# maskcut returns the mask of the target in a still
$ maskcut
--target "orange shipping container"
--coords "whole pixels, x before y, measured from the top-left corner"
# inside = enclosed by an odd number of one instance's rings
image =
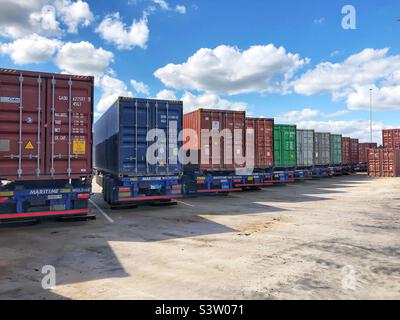
[[[346,165],[351,164],[351,138],[347,137],[342,137],[342,163]]]
[[[383,144],[384,148],[400,148],[400,129],[392,129],[388,130],[383,130]]]
[[[377,147],[377,143],[360,143],[359,146],[359,162],[362,163],[367,163],[368,161],[368,150],[371,149],[376,149]]]
[[[227,171],[232,172],[245,166],[236,164],[235,159],[244,155],[245,137],[245,112],[237,111],[205,109],[198,109],[198,110],[185,114],[183,118],[183,125],[184,129],[191,129],[195,131],[198,139],[197,143],[186,141],[183,149],[198,152],[199,164],[191,164],[185,166],[185,170],[203,172]],[[220,139],[214,139],[214,149],[211,138],[203,142],[201,136],[202,130],[214,130],[222,133],[224,129],[229,129],[232,133],[232,137],[221,134]],[[241,139],[234,139],[234,129],[241,131]],[[208,158],[208,161],[201,161],[202,156]],[[219,154],[212,151],[217,148],[219,150]]]

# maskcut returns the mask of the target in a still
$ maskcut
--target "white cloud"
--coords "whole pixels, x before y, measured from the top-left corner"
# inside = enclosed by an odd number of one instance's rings
[[[146,95],[147,96],[151,95],[150,94],[150,89],[145,83],[136,81],[137,80],[132,80],[130,81],[132,86],[135,90],[137,93]]]
[[[375,108],[380,110],[400,108],[400,96],[399,92],[400,80],[400,55],[388,56],[389,48],[382,49],[366,49],[349,57],[341,63],[324,62],[317,65],[314,69],[310,70],[304,74],[298,79],[291,83],[297,93],[309,96],[312,95],[326,93],[331,94],[333,100],[346,99],[348,108],[353,109],[365,109],[369,108],[369,89],[374,87],[374,92]]]
[[[177,98],[174,92],[169,90],[164,89],[157,93],[156,98],[156,99],[165,100],[177,100]]]
[[[319,110],[308,108],[301,110],[294,110],[283,113],[277,116],[276,118],[278,122],[283,122],[294,123],[311,120],[317,119],[336,118],[349,113],[349,110],[340,110],[333,113],[324,113]]]
[[[253,46],[244,51],[240,51],[238,48],[222,45],[214,49],[200,49],[183,64],[169,64],[164,67],[159,69],[154,73],[166,86],[177,89],[183,89],[205,91],[231,95],[243,93],[257,92],[261,93],[272,92],[286,89],[288,80],[292,78],[294,72],[306,64],[309,59],[301,59],[298,54],[287,53],[284,47],[277,48],[272,44],[264,46]]]
[[[133,97],[132,92],[128,90],[128,88],[123,81],[111,76],[106,75],[101,77],[99,81],[99,85],[102,91],[100,99],[97,105],[96,110],[98,114],[102,114],[104,112],[116,101],[118,97],[122,96],[127,97]]]
[[[189,112],[199,108],[208,108],[213,109],[232,110],[243,111],[248,108],[248,104],[245,102],[235,102],[224,99],[215,94],[211,93],[206,93],[199,95],[195,95],[189,92],[185,92],[181,98],[183,102],[184,108],[184,112]]]
[[[93,19],[93,15],[90,10],[88,3],[81,0],[76,1],[66,0],[0,0],[0,36],[10,37],[15,39],[28,36],[35,33],[40,35],[49,36],[59,36],[63,33],[62,24],[67,25],[67,31],[75,33],[79,26],[88,26]]]
[[[177,5],[175,10],[179,13],[182,14],[186,14],[187,10],[185,6],[183,5]]]
[[[64,72],[73,74],[99,76],[103,75],[107,70],[111,62],[113,62],[113,53],[100,48],[96,48],[89,42],[83,41],[78,43],[74,43],[68,42],[61,47],[55,60],[56,65]]]
[[[79,26],[84,26],[86,27],[90,25],[94,18],[89,6],[88,3],[80,0],[73,2],[69,0],[56,0],[55,4],[57,12],[61,17],[62,21],[66,24],[68,28],[68,32],[73,33],[77,33]]]
[[[313,21],[315,25],[320,25],[324,24],[324,23],[326,19],[324,17],[320,17],[322,18],[316,19]]]
[[[5,44],[0,44],[0,53],[9,55],[13,62],[20,65],[34,63],[39,63],[46,62],[52,59],[57,51],[63,44],[61,41],[54,39],[50,39],[34,34]]]
[[[138,21],[134,20],[133,21],[130,27],[126,26],[121,19],[119,13],[115,13],[106,17],[100,24],[96,30],[100,35],[103,39],[117,46],[118,49],[132,49],[137,46],[145,49],[149,36],[149,29],[147,23],[147,18],[145,17]]]

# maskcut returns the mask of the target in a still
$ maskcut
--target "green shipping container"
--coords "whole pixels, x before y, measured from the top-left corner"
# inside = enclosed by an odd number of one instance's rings
[[[279,168],[286,167],[296,167],[297,163],[297,130],[296,125],[274,125],[274,151],[275,167]]]
[[[342,163],[342,135],[337,135],[331,134],[330,138],[331,142],[331,149],[330,153],[331,153],[330,157],[331,161],[330,161],[332,165],[338,165]]]

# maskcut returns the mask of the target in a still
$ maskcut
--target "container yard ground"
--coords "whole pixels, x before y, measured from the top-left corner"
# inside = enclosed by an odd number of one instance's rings
[[[399,193],[400,179],[372,179],[361,173],[360,175],[317,180],[265,189],[258,192],[237,193],[224,197],[195,198],[185,199],[178,206],[156,207],[149,206],[122,210],[109,210],[98,193],[93,199],[110,219],[106,218],[93,207],[98,216],[97,221],[73,223],[44,223],[36,226],[0,230],[0,299],[211,299],[215,298],[274,299],[396,299],[400,299],[400,198]],[[41,289],[41,270],[43,265],[54,265],[57,273],[57,287],[51,291]],[[353,267],[355,274],[356,290],[346,290],[352,283],[351,274],[346,274]]]

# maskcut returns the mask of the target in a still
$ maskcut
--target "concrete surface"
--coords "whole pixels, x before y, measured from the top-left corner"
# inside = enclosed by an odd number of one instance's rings
[[[97,194],[93,199],[110,219],[93,209],[98,214],[97,221],[66,223],[47,222],[36,226],[0,230],[0,299],[237,299],[400,299],[400,226],[399,222],[400,194],[400,179],[371,179],[363,175],[319,180],[265,189],[257,192],[234,193],[226,197],[220,196],[186,199],[177,206],[144,208],[110,211]],[[42,289],[42,268],[45,264],[55,266],[57,286],[51,290]]]

